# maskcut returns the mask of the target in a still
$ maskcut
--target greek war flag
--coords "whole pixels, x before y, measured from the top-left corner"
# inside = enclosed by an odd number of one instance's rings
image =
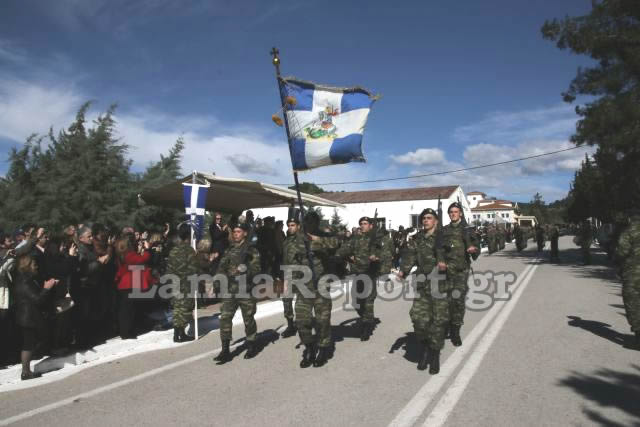
[[[357,87],[349,88],[338,88],[319,85],[290,78],[280,79],[284,97],[289,99],[293,98],[293,102],[288,102],[286,113],[289,125],[291,158],[294,170],[301,171],[328,165],[352,162],[365,162],[362,147],[363,134],[371,106],[377,98],[365,89]]]
[[[197,241],[201,239],[204,226],[204,221],[206,198],[209,184],[203,185],[187,183],[183,183],[183,195],[186,214],[190,216],[190,221]]]

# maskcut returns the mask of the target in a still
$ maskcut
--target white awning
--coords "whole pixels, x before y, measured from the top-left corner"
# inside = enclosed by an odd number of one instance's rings
[[[206,209],[211,211],[216,210],[231,213],[240,213],[248,209],[285,205],[293,203],[297,205],[297,195],[295,190],[256,181],[238,178],[228,178],[196,171],[196,183],[203,184],[208,182],[210,186],[207,196]],[[159,188],[144,192],[137,197],[144,203],[173,208],[184,209],[183,192],[183,183],[191,183],[194,175],[189,175],[177,181]],[[301,193],[303,203],[309,205],[335,207],[344,207],[343,205],[317,196]]]

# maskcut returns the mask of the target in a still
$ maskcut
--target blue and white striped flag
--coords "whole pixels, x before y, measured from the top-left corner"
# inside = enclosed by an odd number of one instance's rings
[[[365,161],[362,149],[363,134],[371,106],[377,98],[363,88],[334,88],[288,78],[281,80],[281,88],[285,96],[295,98],[295,103],[287,106],[287,117],[289,125],[291,154],[293,169],[299,171],[330,165]]]
[[[203,185],[187,183],[183,183],[183,194],[186,214],[190,216],[190,221],[195,233],[196,241],[201,239],[204,226],[204,220],[207,192],[209,185]]]

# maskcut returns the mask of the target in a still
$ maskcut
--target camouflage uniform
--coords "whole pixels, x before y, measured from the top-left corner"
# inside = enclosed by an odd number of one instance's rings
[[[559,232],[558,228],[553,224],[549,229],[549,236],[551,248],[551,252],[550,257],[551,262],[555,262],[559,261],[559,250],[558,248]]]
[[[375,323],[374,308],[374,303],[377,296],[377,289],[376,284],[379,273],[380,274],[383,261],[387,258],[384,253],[383,248],[383,243],[379,236],[373,234],[373,245],[371,245],[372,239],[372,233],[376,233],[376,230],[371,230],[365,233],[360,233],[343,243],[336,253],[337,257],[347,258],[354,257],[354,261],[351,264],[351,275],[367,275],[370,279],[370,283],[366,283],[361,280],[354,280],[353,286],[356,292],[360,295],[352,304],[363,322],[371,325]],[[368,259],[372,255],[376,256],[380,261],[373,262]],[[366,289],[369,284],[371,289]],[[391,249],[387,246],[389,253]]]
[[[488,251],[491,254],[497,252],[498,248],[498,241],[497,234],[496,230],[494,226],[490,226],[487,231]]]
[[[627,319],[633,332],[640,335],[640,217],[633,217],[631,221],[631,225],[620,235],[616,252],[616,258],[621,268],[623,285],[622,289],[622,293]]]
[[[318,347],[327,348],[331,346],[331,320],[332,302],[330,298],[325,298],[318,292],[317,283],[311,281],[304,284],[313,295],[305,297],[295,285],[293,290],[296,294],[295,319],[300,338],[304,345],[311,345],[314,341],[312,328],[315,320],[315,324],[318,340]],[[299,265],[308,267],[308,260],[302,231],[288,235],[284,243],[283,252],[283,266]],[[313,271],[317,280],[323,276],[330,252],[337,247],[339,240],[335,237],[322,237],[315,241],[310,241],[313,263]],[[293,279],[300,279],[301,275],[294,272]]]
[[[506,232],[504,228],[498,227],[498,249],[501,250],[505,248],[506,240]]]
[[[388,274],[393,266],[394,254],[395,248],[392,236],[387,232],[385,230],[385,233],[381,240],[382,249],[380,263],[380,268],[379,270],[380,274]]]
[[[591,256],[590,249],[593,239],[591,226],[588,222],[584,222],[580,228],[579,233],[579,241],[583,257],[584,263],[588,265],[591,264]]]
[[[466,295],[468,291],[468,278],[471,260],[469,255],[466,251],[467,247],[474,246],[479,249],[476,241],[472,238],[471,233],[467,234],[461,222],[455,223],[451,223],[442,228],[443,255],[447,268],[446,290],[449,296],[450,318],[450,324],[453,326],[462,326],[465,313],[465,305]]]
[[[198,273],[198,263],[195,250],[190,245],[188,241],[184,241],[179,243],[170,251],[167,262],[167,273],[176,275],[179,279],[179,295],[173,297],[171,301],[173,310],[173,324],[175,328],[184,328],[192,319],[194,304],[193,296],[191,292],[191,286],[188,277]]]
[[[438,298],[436,294],[432,292],[429,281],[422,281],[417,284],[417,294],[409,314],[414,327],[414,331],[419,341],[428,343],[429,349],[440,350],[444,347],[445,331],[449,318],[449,302],[446,296],[446,282],[438,283],[438,293],[443,294],[444,298]],[[436,233],[431,234],[421,231],[410,240],[403,255],[400,271],[403,273],[403,277],[407,277],[412,267],[417,266],[415,274],[428,276],[434,269],[438,261],[444,261],[442,251],[436,251]]]
[[[289,320],[289,319],[293,320],[294,318],[293,298],[284,298],[283,296],[282,300],[284,309],[284,315],[285,319]]]
[[[245,239],[242,243],[232,243],[221,258],[218,268],[218,273],[226,275],[228,282],[228,295],[223,291],[221,297],[223,301],[220,316],[220,337],[223,342],[232,340],[232,320],[238,307],[241,311],[245,327],[246,340],[252,342],[256,341],[257,327],[254,317],[256,310],[256,300],[251,296],[239,298],[238,294],[241,290],[250,294],[253,276],[260,272],[260,256],[258,250]],[[238,278],[242,275],[246,275],[246,289],[240,289]],[[241,266],[247,267],[245,272],[238,272],[244,267],[237,268]]]
[[[522,251],[523,247],[523,237],[522,228],[516,225],[515,229],[514,230],[514,237],[517,251],[519,252]]]
[[[535,234],[537,246],[537,251],[540,252],[544,248],[545,244],[545,233],[543,228],[539,225],[538,225],[535,230]]]

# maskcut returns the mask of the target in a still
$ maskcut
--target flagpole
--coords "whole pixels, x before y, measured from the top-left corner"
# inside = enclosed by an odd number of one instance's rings
[[[199,284],[197,284],[194,290],[194,337],[197,341],[199,337],[198,320],[198,296]],[[192,222],[191,231],[191,244],[194,251],[196,251],[196,247],[195,234],[194,226],[196,221],[196,215],[192,214],[191,217]],[[196,184],[196,176],[197,172],[194,170],[192,174],[192,184]],[[195,185],[193,188],[196,189]]]
[[[304,212],[303,204],[299,186],[298,173],[293,167],[293,150],[290,131],[287,114],[287,110],[285,98],[282,88],[281,81],[279,50],[274,46],[270,52],[273,57],[272,62],[275,67],[276,75],[283,113],[283,117],[289,148],[295,186],[299,208],[302,215]],[[312,278],[314,285],[316,282],[316,275],[314,269],[310,244],[307,238],[303,238],[308,261],[312,274]],[[304,237],[306,237],[306,233],[304,225],[304,218],[299,223]]]

